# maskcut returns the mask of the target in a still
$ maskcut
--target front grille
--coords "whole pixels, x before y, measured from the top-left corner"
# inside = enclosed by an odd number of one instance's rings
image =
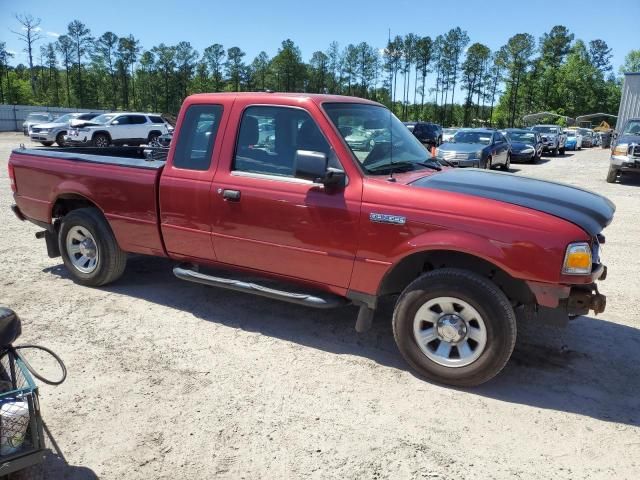
[[[454,160],[465,160],[469,159],[469,154],[467,153],[453,152],[442,152],[442,158],[449,161]]]

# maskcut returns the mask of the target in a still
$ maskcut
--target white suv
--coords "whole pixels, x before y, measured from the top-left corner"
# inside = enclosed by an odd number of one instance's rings
[[[137,145],[149,143],[159,136],[168,132],[168,125],[160,115],[154,114],[124,112],[122,113],[106,113],[85,122],[72,122],[71,127],[65,137],[65,142],[69,145],[91,145],[99,147],[106,147],[112,145]]]

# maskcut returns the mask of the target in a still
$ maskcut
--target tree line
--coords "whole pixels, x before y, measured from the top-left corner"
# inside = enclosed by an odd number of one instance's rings
[[[307,62],[292,39],[284,39],[273,58],[263,50],[251,61],[239,46],[226,47],[215,42],[199,53],[187,40],[171,45],[162,43],[146,50],[133,35],[119,36],[109,31],[96,37],[79,19],[70,22],[65,33],[52,42],[42,43],[40,19],[25,14],[16,16],[17,29],[13,32],[24,44],[28,64],[11,65],[13,54],[6,49],[6,42],[0,42],[0,103],[151,111],[175,114],[184,98],[191,93],[206,92],[267,90],[294,92],[313,92],[360,96],[387,104],[403,120],[433,120],[445,125],[519,126],[523,115],[541,110],[569,116],[598,112],[616,113],[620,96],[620,78],[614,74],[611,64],[611,50],[603,39],[594,39],[587,43],[578,39],[564,26],[557,25],[537,40],[528,33],[517,33],[495,52],[481,42],[471,43],[468,33],[457,27],[434,37],[409,34],[390,37],[384,48],[379,49],[365,42],[340,46],[335,40],[323,51],[314,51]],[[629,52],[625,69],[640,70],[640,51]]]

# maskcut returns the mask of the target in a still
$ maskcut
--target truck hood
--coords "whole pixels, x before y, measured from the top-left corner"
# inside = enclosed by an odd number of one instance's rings
[[[49,122],[51,123],[46,123],[32,124],[33,127],[50,129],[62,127],[69,125],[66,123],[55,122]]]
[[[72,128],[81,128],[97,126],[104,126],[104,124],[97,123],[90,120],[78,120],[74,119],[70,121],[69,126]]]
[[[568,185],[529,178],[506,173],[501,173],[475,169],[450,169],[439,173],[419,178],[409,184],[413,186],[440,190],[490,199],[520,206],[556,216],[577,225],[592,236],[597,235],[611,222],[616,206],[608,199],[592,192]]]

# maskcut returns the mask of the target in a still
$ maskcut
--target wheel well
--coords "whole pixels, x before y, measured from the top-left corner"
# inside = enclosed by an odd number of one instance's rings
[[[94,139],[96,135],[100,134],[104,134],[105,135],[111,140],[111,137],[108,131],[97,131],[92,134],[92,140]]]
[[[57,198],[53,206],[51,216],[53,220],[61,218],[70,212],[77,209],[91,207],[99,209],[96,204],[89,200],[87,198],[77,194],[63,194]]]
[[[414,280],[424,273],[432,270],[444,268],[457,268],[471,271],[489,279],[497,285],[512,302],[526,304],[536,300],[525,281],[513,277],[499,267],[483,259],[470,254],[455,251],[443,250],[435,251],[417,252],[404,258],[387,273],[383,279],[378,292],[380,296],[400,293]]]

